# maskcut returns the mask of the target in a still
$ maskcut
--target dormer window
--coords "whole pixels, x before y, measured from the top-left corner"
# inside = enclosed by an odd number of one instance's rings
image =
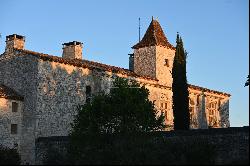
[[[165,64],[164,65],[168,67],[169,67],[169,60],[167,59],[165,59]]]

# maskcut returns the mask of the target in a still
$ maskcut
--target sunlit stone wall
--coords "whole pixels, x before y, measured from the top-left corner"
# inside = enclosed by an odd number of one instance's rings
[[[23,163],[29,162],[30,164],[35,163],[35,139],[39,137],[56,136],[66,136],[70,131],[74,117],[77,113],[76,109],[78,105],[84,104],[86,100],[86,87],[90,85],[92,95],[102,91],[108,93],[112,86],[112,82],[116,76],[138,81],[150,91],[149,99],[155,103],[156,109],[166,115],[165,122],[168,126],[166,130],[173,129],[172,93],[168,78],[170,71],[165,80],[163,77],[164,68],[158,67],[163,71],[152,72],[152,76],[158,72],[159,79],[162,77],[161,81],[139,77],[131,77],[125,74],[119,74],[101,70],[84,68],[51,61],[44,61],[36,57],[18,52],[5,54],[0,56],[0,83],[12,88],[24,97],[22,121],[22,127],[20,133],[20,150]],[[190,96],[190,113],[192,113],[191,128],[224,127],[229,127],[229,97],[220,94],[189,88]],[[164,57],[158,62],[164,64],[164,58],[170,58],[171,52],[168,57]],[[172,63],[170,59],[169,65],[171,69]]]
[[[155,105],[158,110],[168,114],[167,120],[168,124],[172,124],[173,117],[172,112],[172,101],[171,103],[172,93],[170,88],[158,85],[156,81],[146,80],[139,78],[133,78],[123,74],[119,74],[103,71],[90,70],[90,69],[73,66],[55,62],[51,62],[39,60],[38,71],[38,84],[37,103],[36,129],[35,133],[36,137],[57,136],[66,136],[70,131],[74,117],[77,113],[77,106],[85,104],[86,98],[86,87],[91,86],[91,93],[94,95],[100,92],[108,93],[112,84],[112,82],[116,76],[138,81],[148,89],[149,89],[150,93],[149,99],[155,102]]]
[[[229,116],[229,96],[226,96],[222,94],[218,94],[210,92],[205,92],[201,90],[193,89],[189,87],[189,101],[190,121],[190,127],[194,129],[199,128],[221,128],[230,127]]]

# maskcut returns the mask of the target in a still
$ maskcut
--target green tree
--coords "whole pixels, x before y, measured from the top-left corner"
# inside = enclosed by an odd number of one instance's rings
[[[248,74],[247,80],[245,84],[245,86],[249,86],[249,76]]]
[[[20,155],[17,150],[18,149],[5,147],[0,144],[0,165],[19,165],[21,164],[21,160]]]
[[[174,59],[172,75],[173,75],[173,82],[172,86],[173,90],[173,103],[174,123],[174,129],[177,130],[188,130],[189,128],[190,121],[189,106],[189,96],[187,80],[186,73],[186,60],[187,54],[184,50],[183,43],[181,38],[177,32],[176,46],[176,50]]]
[[[112,136],[116,135],[120,137],[125,137],[139,133],[143,133],[165,129],[164,120],[164,116],[162,112],[157,116],[158,113],[154,107],[154,104],[148,99],[149,91],[144,86],[140,87],[138,83],[134,81],[130,81],[120,78],[116,78],[111,89],[109,94],[101,93],[93,97],[92,101],[78,108],[78,113],[72,125],[72,130],[70,134],[71,146],[71,153],[75,161],[79,161],[81,163],[94,163],[91,161],[102,161],[104,155],[107,160],[107,154],[99,152],[111,148],[109,145]],[[108,138],[107,135],[111,135]]]

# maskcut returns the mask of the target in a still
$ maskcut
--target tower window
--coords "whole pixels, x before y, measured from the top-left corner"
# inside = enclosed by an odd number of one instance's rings
[[[169,67],[169,60],[167,59],[165,59],[165,66]]]
[[[11,134],[17,134],[17,124],[11,124]]]
[[[12,112],[17,112],[18,108],[18,103],[14,102],[12,102]]]

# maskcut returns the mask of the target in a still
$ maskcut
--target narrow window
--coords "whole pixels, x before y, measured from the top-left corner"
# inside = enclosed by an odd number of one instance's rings
[[[165,59],[165,66],[169,67],[169,60],[167,59]]]
[[[199,103],[199,95],[197,95],[197,103],[196,101],[198,107]]]
[[[163,108],[163,103],[161,103],[161,108]]]
[[[91,86],[86,86],[86,103],[90,103],[91,95]]]
[[[18,103],[14,102],[12,102],[12,112],[17,112],[18,108]]]
[[[167,103],[165,103],[165,109],[167,109]]]
[[[17,134],[17,124],[11,124],[11,134]]]

